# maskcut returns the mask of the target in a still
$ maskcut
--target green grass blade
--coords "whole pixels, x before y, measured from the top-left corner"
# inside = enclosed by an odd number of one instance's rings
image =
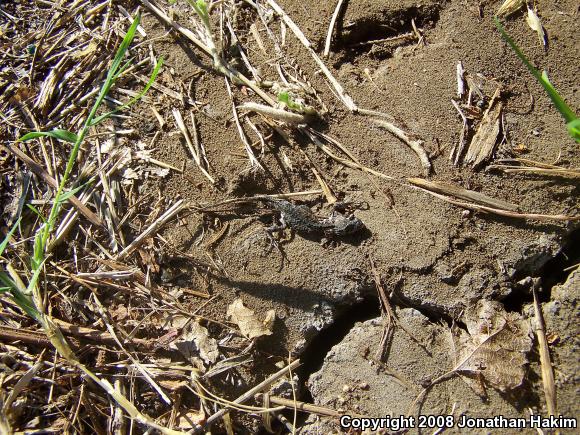
[[[14,288],[18,289],[16,285],[8,275],[4,272],[0,272],[0,281],[5,287],[2,288],[7,288],[10,290],[14,289]]]
[[[95,180],[91,179],[90,180],[74,188],[69,191],[62,193],[58,199],[59,203],[62,204],[67,201],[78,192],[83,189],[87,186],[93,181]]]
[[[302,111],[303,109],[302,105],[294,102],[291,98],[288,92],[280,92],[278,95],[278,101],[279,101],[285,104],[289,109],[298,111]]]
[[[494,17],[494,21],[496,26],[504,39],[525,65],[536,79],[540,82],[542,81],[540,73],[529,61],[513,40],[507,33],[499,21],[497,17]]]
[[[120,66],[117,72],[113,78],[113,80],[115,80],[116,81],[121,74],[122,74],[130,67],[133,60],[133,58],[129,58],[122,66]]]
[[[37,217],[41,219],[43,223],[44,223],[48,222],[46,220],[39,210],[34,206],[31,204],[26,204],[27,208],[31,210],[33,213],[37,215]]]
[[[20,224],[21,219],[20,217],[17,221],[6,235],[5,237],[0,244],[0,255],[2,255],[12,236],[16,230],[19,224]]]
[[[51,137],[67,142],[71,143],[75,143],[78,139],[76,134],[67,130],[59,129],[55,129],[47,132],[29,132],[17,140],[19,141],[26,142],[26,141],[40,137]]]
[[[85,122],[69,155],[69,158],[57,192],[55,196],[55,201],[51,210],[48,222],[42,232],[42,245],[45,247],[57,217],[59,208],[59,202],[58,198],[60,197],[73,169],[80,147],[102,102],[114,83],[114,78],[117,74],[122,61],[135,35],[135,33],[140,21],[140,14],[137,14],[118,49],[112,64],[108,72],[107,77]]]
[[[571,109],[564,101],[549,80],[545,71],[541,74],[531,63],[507,33],[497,18],[498,17],[494,17],[495,24],[502,36],[516,54],[532,74],[545,89],[553,103],[564,118],[568,124],[574,121],[578,117]]]
[[[190,4],[194,9],[194,10],[202,20],[203,21],[205,26],[208,28],[210,27],[209,12],[205,0],[197,0],[195,1],[191,0],[187,0]]]
[[[565,119],[567,123],[571,122],[577,118],[576,114],[572,110],[564,101],[549,80],[546,72],[544,70],[541,75],[541,83],[557,108]]]
[[[44,258],[45,247],[46,245],[45,239],[45,235],[47,231],[46,228],[51,228],[48,221],[37,233],[34,240],[33,251],[33,255],[31,259],[31,266],[33,271],[36,271],[40,266]]]
[[[152,73],[148,82],[139,94],[138,94],[128,102],[120,106],[109,112],[104,114],[97,117],[92,121],[91,125],[95,125],[114,114],[129,107],[134,104],[142,98],[152,85],[156,79],[157,76],[163,63],[163,58],[160,58],[157,63]]]
[[[32,301],[20,290],[15,282],[7,275],[3,272],[0,272],[0,281],[4,287],[1,288],[7,288],[17,305],[27,314],[32,318],[38,322],[41,318],[41,314],[37,309]]]
[[[34,270],[34,272],[28,284],[27,289],[27,293],[32,294],[36,286],[41,273],[43,264],[44,264],[44,260],[42,260],[37,266]]]
[[[570,136],[576,140],[576,142],[580,142],[580,119],[578,118],[577,118],[567,124],[567,128],[570,135]]]
[[[138,13],[127,32],[120,45],[116,53],[108,73],[105,83],[112,83],[118,74],[121,69],[122,71],[121,63],[122,63],[126,53],[135,36],[136,30],[140,23],[141,18],[140,13]]]
[[[116,54],[109,70],[103,86],[96,100],[90,115],[87,119],[87,125],[94,125],[93,120],[94,115],[113,85],[121,67],[121,64],[129,47],[133,40],[138,26],[140,22],[140,12],[133,21],[116,53]]]

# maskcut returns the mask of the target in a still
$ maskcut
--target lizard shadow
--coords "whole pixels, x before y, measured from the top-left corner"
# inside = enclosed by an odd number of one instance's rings
[[[297,235],[303,239],[322,244],[323,247],[328,248],[332,248],[338,246],[342,243],[358,247],[366,240],[370,238],[372,234],[368,228],[364,227],[355,234],[343,235],[332,235],[312,233],[298,233]]]
[[[224,283],[234,287],[237,293],[248,294],[260,299],[267,300],[297,309],[308,311],[324,302],[334,306],[339,303],[330,297],[312,289],[300,287],[294,287],[278,283],[264,283],[260,281],[254,281],[238,280],[225,278],[219,280]]]

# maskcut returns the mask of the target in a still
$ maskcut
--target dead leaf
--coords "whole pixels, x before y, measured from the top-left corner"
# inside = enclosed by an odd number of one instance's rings
[[[276,317],[276,315],[275,310],[271,310],[267,311],[266,316],[263,322],[263,324],[268,330],[272,330]]]
[[[161,387],[167,390],[174,392],[179,390],[189,385],[188,381],[169,379],[158,379],[157,381]]]
[[[506,0],[501,6],[498,10],[496,15],[499,17],[504,16],[506,17],[518,11],[524,4],[526,0]]]
[[[149,162],[151,159],[152,150],[148,150],[142,149],[143,150],[135,151],[134,156],[135,154],[135,158],[142,160],[146,162]]]
[[[129,312],[128,308],[124,305],[117,305],[110,309],[110,313],[113,319],[119,322],[123,321],[129,317]]]
[[[480,300],[473,306],[467,309],[464,316],[464,321],[468,330],[456,330],[455,337],[457,353],[456,358],[458,362],[464,361],[457,370],[460,374],[470,377],[472,381],[481,375],[489,385],[503,392],[509,391],[521,385],[525,374],[525,367],[528,362],[527,355],[532,346],[532,332],[530,324],[517,313],[507,313],[500,302],[485,300]]]
[[[537,32],[540,42],[545,48],[547,44],[547,40],[545,32],[539,17],[534,9],[529,6],[527,8],[527,15],[526,20],[529,26],[533,31]]]
[[[191,360],[197,357],[201,358],[207,367],[213,364],[218,360],[220,354],[218,348],[216,340],[210,337],[207,329],[197,322],[192,322],[187,329],[182,333],[181,337],[173,342],[173,343],[186,359]]]
[[[97,43],[93,41],[90,41],[86,48],[81,50],[75,51],[73,53],[73,58],[79,60],[77,59],[82,59],[89,55],[97,51]]]
[[[147,169],[149,172],[151,174],[161,178],[164,178],[168,176],[170,172],[170,169],[153,166],[154,167],[148,167]]]
[[[472,139],[463,162],[470,165],[475,169],[490,159],[494,153],[497,142],[501,124],[502,103],[499,98],[500,93],[500,89],[498,86],[490,102],[490,104],[482,119],[477,130]]]
[[[143,264],[149,267],[152,272],[156,274],[160,273],[160,267],[154,256],[151,252],[155,252],[153,247],[151,247],[151,250],[138,248],[137,251],[140,257]]]
[[[125,168],[122,173],[122,177],[126,180],[137,180],[139,179],[139,175],[138,174],[134,169],[130,168]]]
[[[103,154],[109,154],[114,147],[115,145],[115,140],[111,138],[110,139],[104,140],[100,145],[100,152]]]
[[[512,147],[512,151],[517,154],[522,154],[527,153],[529,152],[529,148],[524,144],[523,143],[519,143]]]
[[[275,317],[275,310],[269,310],[266,314],[265,320],[263,322],[259,321],[255,315],[255,313],[244,305],[242,300],[238,298],[233,303],[228,306],[227,317],[233,322],[237,324],[241,332],[246,338],[251,339],[265,335],[272,335],[272,328]]]
[[[176,427],[184,430],[188,430],[198,425],[204,425],[206,421],[206,415],[203,409],[198,410],[194,409],[188,409],[187,412],[178,412],[176,416],[175,423]]]

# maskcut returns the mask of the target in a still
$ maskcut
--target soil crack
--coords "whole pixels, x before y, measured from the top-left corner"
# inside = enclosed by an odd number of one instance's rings
[[[384,9],[380,11],[369,11],[369,15],[358,18],[349,24],[339,29],[340,37],[338,41],[339,48],[345,56],[346,60],[352,60],[362,54],[369,53],[379,60],[391,57],[393,50],[398,47],[417,43],[417,29],[433,28],[439,20],[440,4],[428,4],[428,5],[410,6],[397,9]]]
[[[325,358],[332,348],[341,342],[352,329],[357,322],[363,322],[380,316],[380,304],[377,297],[366,296],[362,301],[354,304],[344,310],[329,327],[323,330],[315,336],[302,353],[300,358],[302,363],[297,373],[305,386],[301,399],[310,403],[312,399],[308,387],[305,383],[313,373],[319,370],[322,366]]]
[[[560,251],[543,265],[535,274],[528,275],[533,278],[540,278],[541,291],[538,295],[540,303],[551,301],[551,295],[553,287],[565,283],[571,273],[580,262],[580,228],[576,228],[570,232],[563,242]],[[531,281],[528,286],[524,285],[519,289],[515,289],[507,298],[502,301],[507,311],[512,311],[521,312],[525,306],[533,302],[533,297],[531,293]],[[523,281],[527,277],[521,277]]]

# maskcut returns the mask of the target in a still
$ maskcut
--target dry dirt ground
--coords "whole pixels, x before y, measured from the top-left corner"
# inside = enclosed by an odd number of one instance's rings
[[[412,149],[365,116],[351,112],[341,104],[313,59],[290,31],[272,14],[267,18],[285,56],[277,55],[264,26],[252,7],[240,1],[233,24],[250,63],[265,80],[277,81],[275,62],[316,90],[312,105],[328,111],[310,125],[337,140],[363,165],[393,178],[377,177],[333,160],[297,129],[254,115],[249,116],[265,139],[263,148],[251,126],[241,120],[263,170],[251,168],[232,115],[232,102],[223,76],[214,71],[211,60],[139,2],[119,2],[132,13],[141,4],[144,47],[166,61],[156,82],[188,97],[195,105],[174,99],[156,88],[130,110],[130,117],[115,120],[117,130],[133,129],[133,133],[119,138],[112,146],[152,150],[151,157],[180,169],[161,172],[151,164],[135,163],[134,172],[117,175],[121,187],[117,213],[129,217],[120,228],[128,244],[178,198],[197,206],[250,195],[288,193],[320,189],[317,172],[340,199],[352,202],[354,212],[367,229],[344,238],[306,237],[286,231],[273,248],[266,229],[278,217],[260,207],[233,207],[224,212],[183,211],[146,240],[124,263],[145,273],[154,284],[177,299],[180,309],[152,305],[139,294],[97,286],[110,316],[127,335],[160,343],[153,351],[133,350],[142,364],[198,364],[204,372],[223,359],[235,357],[238,364],[204,380],[206,388],[231,401],[279,369],[291,358],[300,358],[303,364],[294,375],[297,399],[346,414],[369,416],[420,414],[484,417],[529,417],[531,412],[548,416],[536,335],[526,327],[534,316],[532,289],[535,285],[543,308],[555,379],[558,414],[579,419],[578,330],[579,271],[569,273],[580,260],[578,224],[571,221],[522,219],[464,209],[408,184],[410,176],[454,184],[516,205],[520,213],[579,216],[579,178],[506,172],[486,167],[502,158],[522,158],[568,168],[580,168],[580,152],[550,100],[500,36],[491,19],[501,1],[350,0],[339,15],[327,67],[360,107],[391,114],[396,124],[423,141],[433,167],[428,174]],[[537,66],[547,70],[554,84],[574,111],[580,107],[578,88],[579,14],[577,1],[535,2],[550,44],[544,50],[525,21],[525,8],[504,21],[509,32]],[[502,86],[503,130],[492,159],[480,168],[453,164],[448,155],[460,140],[462,121],[451,101],[457,97],[456,67],[459,61],[487,96],[479,107],[484,110],[498,84]],[[123,388],[136,391],[135,404],[163,425],[186,430],[192,426],[173,414],[194,415],[200,404],[192,391],[168,382],[161,386],[171,392],[172,404],[163,403],[149,384],[137,378]],[[279,3],[321,55],[336,1],[283,1]],[[225,313],[238,297],[262,319],[270,309],[277,314],[269,335],[247,341]],[[73,281],[61,291],[73,300],[72,307],[56,303],[51,315],[73,324],[105,330],[92,309],[86,315],[83,285]],[[493,326],[500,318],[507,326],[488,355],[432,385],[465,357],[466,340],[476,342],[486,320]],[[218,356],[210,363],[178,349],[191,332],[182,320],[195,316],[217,342]],[[205,149],[214,185],[201,173],[173,119],[172,108],[178,108],[192,131],[190,113],[195,114],[200,143]],[[47,397],[31,398],[12,423],[15,430],[50,428],[59,416],[40,416]],[[26,167],[8,152],[2,153],[4,228],[11,218],[8,205],[18,198],[13,176]],[[54,255],[76,273],[70,259],[101,252],[85,240],[86,232],[72,230],[69,243]],[[226,425],[218,419],[211,432],[254,433],[263,430],[263,419],[236,411]],[[307,434],[341,432],[337,418],[299,413],[296,431]],[[106,431],[108,416],[92,417],[81,400],[80,416],[69,429],[91,433],[97,420]],[[293,198],[321,217],[332,212],[323,194]],[[77,375],[59,386],[66,417],[82,379]],[[173,19],[192,29],[196,16],[185,2],[170,7]],[[43,345],[3,337],[5,354],[18,347],[39,356]],[[105,376],[124,375],[111,368],[125,356],[112,352],[98,355]],[[231,85],[236,104],[259,100],[248,87]],[[382,307],[371,263],[392,309],[390,333],[385,336],[389,315]],[[247,71],[233,43],[223,55],[243,71]],[[289,381],[276,383],[271,395],[293,398]],[[30,102],[48,73],[48,69],[37,72]],[[99,349],[84,348],[83,361],[89,365]],[[2,142],[15,141],[17,130],[5,127]],[[99,408],[110,399],[90,384],[91,394],[102,396]],[[9,358],[2,362],[12,374],[19,372]],[[288,428],[276,420],[272,430],[283,434]],[[15,318],[0,313],[0,320],[8,327]],[[16,15],[24,5],[1,6]],[[154,107],[167,124],[162,127],[150,108]],[[122,86],[137,90],[137,82],[128,79]],[[56,289],[46,286],[52,298],[62,298]],[[27,152],[41,158],[35,143]],[[413,22],[423,37],[419,42],[413,32]],[[105,238],[103,250],[116,254]],[[264,50],[260,48],[253,31],[261,36]],[[40,130],[48,125],[38,114]],[[206,417],[217,409],[208,404]],[[283,413],[292,424],[292,410]],[[220,29],[216,11],[213,28]],[[158,339],[174,332],[167,342]]]

